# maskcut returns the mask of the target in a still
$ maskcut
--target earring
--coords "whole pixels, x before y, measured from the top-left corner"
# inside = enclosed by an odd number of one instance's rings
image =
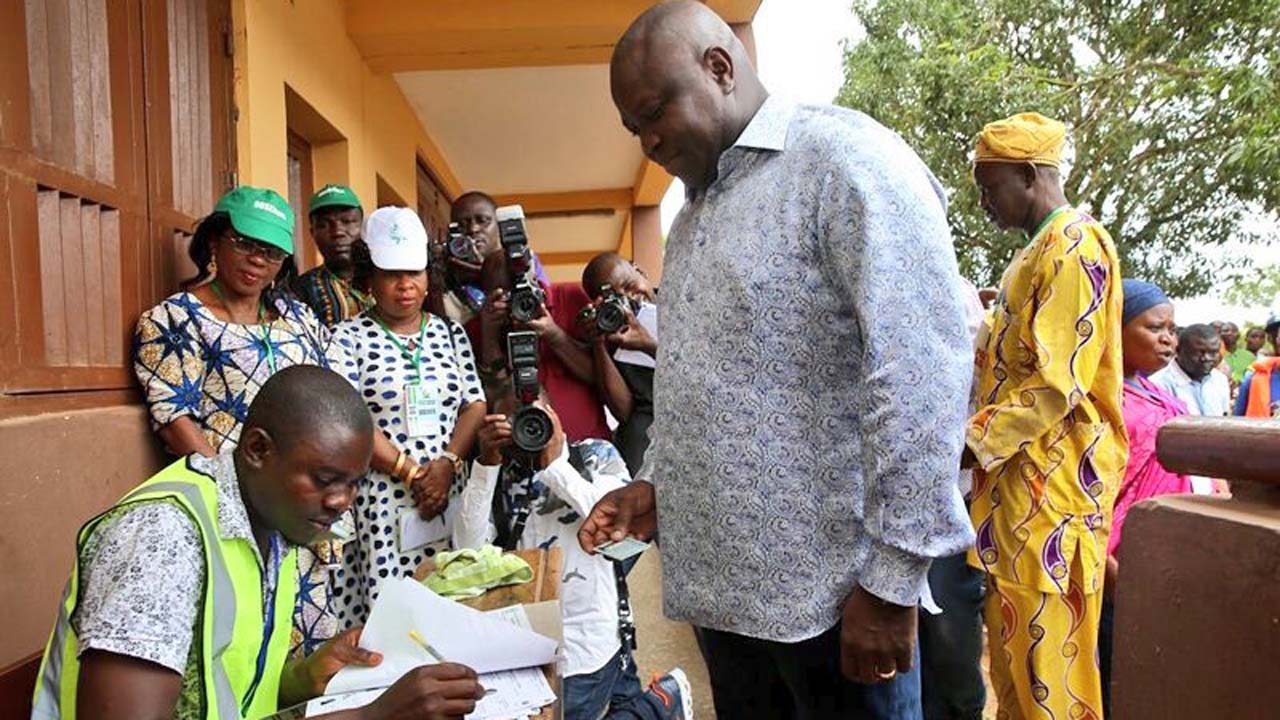
[[[212,277],[217,275],[217,266],[216,257],[211,257],[211,258],[206,267],[208,275]]]

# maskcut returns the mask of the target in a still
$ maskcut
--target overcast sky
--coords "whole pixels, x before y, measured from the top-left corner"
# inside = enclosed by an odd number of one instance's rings
[[[849,0],[763,0],[753,22],[760,76],[769,92],[801,102],[830,103],[843,82],[843,63],[842,42],[847,39],[860,39],[863,35],[861,26],[851,13]],[[683,184],[677,179],[665,197],[661,209],[662,228],[665,234],[683,202]]]
[[[843,42],[860,40],[865,33],[854,18],[848,0],[763,0],[753,23],[759,72],[765,85],[772,93],[802,102],[830,103],[843,82]],[[1183,324],[1227,318],[1239,321],[1264,322],[1268,314],[1267,308],[1242,308],[1226,306],[1214,296],[1178,301],[1177,320]],[[683,186],[677,179],[662,201],[661,217],[664,236],[683,202]],[[1272,242],[1247,248],[1238,245],[1228,251],[1248,253],[1258,263],[1264,265],[1280,262],[1280,236]],[[1273,234],[1280,234],[1273,221],[1259,217],[1258,224],[1272,227]],[[1280,303],[1271,311],[1280,312]]]

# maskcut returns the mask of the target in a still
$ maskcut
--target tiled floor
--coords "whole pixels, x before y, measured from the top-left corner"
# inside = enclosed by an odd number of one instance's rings
[[[637,619],[638,645],[637,660],[641,673],[641,682],[647,685],[651,672],[664,672],[674,666],[682,667],[688,675],[693,687],[696,720],[716,720],[705,668],[689,625],[666,620],[661,614],[661,563],[657,551],[647,551],[629,577],[629,586]],[[995,704],[988,687],[988,700],[985,717],[995,718]],[[985,672],[988,662],[984,652],[983,664]]]

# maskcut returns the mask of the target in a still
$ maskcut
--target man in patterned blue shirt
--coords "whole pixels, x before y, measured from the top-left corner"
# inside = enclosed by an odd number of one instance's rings
[[[957,480],[973,360],[941,186],[901,138],[861,113],[825,106],[796,106],[768,96],[731,29],[701,2],[673,2],[652,7],[631,26],[614,49],[611,88],[624,125],[639,138],[645,155],[684,181],[689,196],[668,237],[659,321],[665,335],[657,360],[652,444],[637,482],[603,497],[581,529],[580,540],[588,550],[606,539],[660,532],[666,615],[695,624],[710,673],[718,716],[737,718],[919,718],[919,674],[913,667],[917,612],[931,558],[956,554],[973,540]]]

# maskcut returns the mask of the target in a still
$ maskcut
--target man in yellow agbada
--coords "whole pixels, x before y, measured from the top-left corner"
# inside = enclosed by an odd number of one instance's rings
[[[970,562],[988,572],[986,620],[991,641],[991,673],[1002,719],[1102,719],[1102,691],[1096,651],[1110,513],[1127,461],[1127,438],[1122,420],[1121,279],[1116,250],[1105,228],[1065,199],[1058,168],[1066,130],[1062,124],[1033,112],[988,124],[978,136],[974,169],[984,211],[1001,229],[1022,228],[1029,242],[1009,266],[976,356],[976,414],[968,421],[966,462],[975,468],[971,512],[978,538]]]

